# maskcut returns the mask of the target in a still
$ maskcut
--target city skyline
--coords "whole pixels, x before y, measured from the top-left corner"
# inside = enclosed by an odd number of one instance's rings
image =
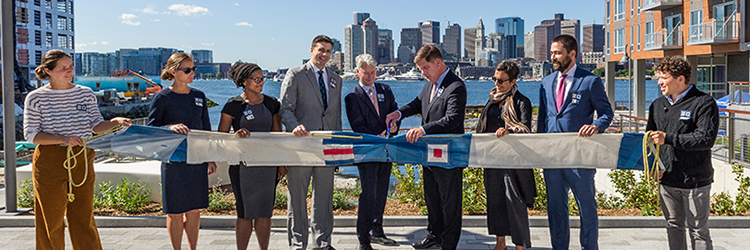
[[[186,51],[203,49],[214,51],[214,61],[232,63],[238,60],[258,63],[265,69],[273,70],[298,66],[310,55],[309,48],[312,37],[322,33],[343,42],[343,27],[352,23],[352,13],[365,12],[375,16],[379,29],[389,29],[396,33],[403,28],[416,28],[419,22],[436,21],[441,23],[440,38],[445,34],[446,18],[451,24],[457,23],[464,28],[474,27],[480,18],[491,20],[502,17],[517,16],[525,20],[525,31],[529,31],[542,20],[547,19],[555,13],[565,13],[566,18],[581,20],[581,25],[604,22],[604,1],[584,1],[579,3],[586,6],[587,11],[570,8],[569,4],[552,1],[538,1],[533,4],[515,2],[505,3],[486,1],[471,4],[475,8],[446,8],[446,4],[428,5],[409,2],[381,1],[376,5],[360,3],[346,4],[346,8],[335,7],[337,2],[320,3],[297,1],[287,1],[283,3],[264,3],[262,8],[255,8],[259,3],[236,2],[232,1],[209,5],[204,2],[190,1],[179,3],[155,3],[137,0],[128,3],[127,8],[115,8],[113,3],[78,0],[75,7],[76,25],[75,51],[79,53],[88,52],[110,52],[124,48],[155,47],[168,47]],[[393,34],[394,46],[400,45],[400,35]],[[285,6],[298,6],[291,9]],[[602,11],[589,11],[598,8]],[[486,27],[491,31],[495,27]]]

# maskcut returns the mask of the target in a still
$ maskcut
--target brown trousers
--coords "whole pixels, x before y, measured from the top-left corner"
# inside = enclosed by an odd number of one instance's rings
[[[73,187],[74,201],[68,203],[67,196],[69,179],[67,170],[63,166],[66,156],[67,147],[62,147],[55,145],[38,145],[34,154],[32,174],[33,178],[35,201],[34,207],[35,213],[36,241],[36,249],[50,250],[65,249],[65,241],[64,230],[66,217],[73,249],[102,249],[100,240],[93,214],[93,203],[95,172],[94,174],[93,162],[95,154],[92,149],[86,149],[88,159],[85,159],[83,153],[76,157],[77,163],[72,173],[74,183],[79,184],[84,178],[86,161],[88,164],[88,176],[84,184],[80,187]],[[73,152],[78,152],[82,147],[75,147]]]

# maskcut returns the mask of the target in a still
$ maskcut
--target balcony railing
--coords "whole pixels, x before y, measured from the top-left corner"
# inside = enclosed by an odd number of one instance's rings
[[[645,0],[641,8],[641,11],[647,11],[662,10],[670,8],[677,6],[682,5],[682,0]]]
[[[689,39],[686,45],[715,44],[734,43],[739,41],[739,21],[713,21],[689,26]]]
[[[682,46],[682,38],[681,29],[682,28],[678,27],[672,30],[660,31],[644,35],[645,44],[644,46],[644,50],[657,50],[680,49]]]

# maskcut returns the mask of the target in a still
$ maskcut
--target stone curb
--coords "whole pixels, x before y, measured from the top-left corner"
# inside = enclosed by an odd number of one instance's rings
[[[666,223],[663,217],[630,216],[599,216],[599,228],[666,228]],[[95,216],[98,227],[105,228],[120,227],[124,228],[131,227],[165,227],[166,221],[166,216],[138,216],[130,217],[108,216]],[[385,216],[384,221],[384,227],[427,227],[427,216]],[[720,217],[716,216],[709,219],[710,228],[750,228],[750,217]],[[231,228],[235,226],[236,216],[202,216],[201,221],[201,228]],[[34,216],[0,216],[0,227],[34,227]],[[486,227],[486,216],[462,216],[462,227]],[[356,227],[356,216],[335,216],[334,221],[334,227]],[[529,216],[530,227],[548,227],[547,216]],[[285,228],[287,223],[285,216],[276,216],[272,218],[272,228]],[[570,216],[570,228],[580,228],[580,220],[578,216]]]

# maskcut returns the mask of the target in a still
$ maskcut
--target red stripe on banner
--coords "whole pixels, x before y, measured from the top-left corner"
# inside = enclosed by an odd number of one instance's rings
[[[442,158],[442,149],[436,148],[434,149],[433,150],[433,156],[436,158]]]
[[[353,148],[346,148],[344,149],[324,149],[323,151],[324,155],[338,155],[353,154]]]

